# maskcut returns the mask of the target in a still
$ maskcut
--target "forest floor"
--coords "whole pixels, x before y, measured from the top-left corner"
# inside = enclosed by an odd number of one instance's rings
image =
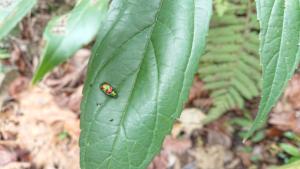
[[[0,43],[0,47],[8,51],[9,57],[1,60],[2,64],[0,75],[0,104],[2,108],[0,115],[0,169],[79,169],[79,149],[78,142],[80,131],[79,125],[80,113],[80,103],[82,96],[83,82],[85,77],[86,65],[88,59],[91,54],[90,45],[77,52],[73,58],[58,67],[36,86],[31,86],[30,82],[34,71],[37,65],[41,51],[43,30],[52,15],[58,15],[70,9],[74,1],[43,0],[31,15],[27,16],[18,26],[9,37]],[[300,73],[296,73],[288,85],[280,101],[273,109],[267,125],[255,134],[252,139],[243,144],[242,139],[243,132],[250,126],[258,107],[259,98],[248,101],[245,110],[233,110],[227,113],[219,119],[207,125],[202,125],[201,120],[205,118],[207,110],[213,106],[209,94],[203,87],[203,82],[196,77],[187,102],[180,118],[176,122],[170,135],[166,137],[160,154],[155,157],[148,169],[263,169],[273,166],[281,165],[292,159],[292,155],[283,150],[281,144],[289,144],[299,148],[300,121]],[[66,1],[66,5],[60,5]]]

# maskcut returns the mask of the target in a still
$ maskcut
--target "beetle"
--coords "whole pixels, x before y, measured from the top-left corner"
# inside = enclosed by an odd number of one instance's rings
[[[118,97],[117,91],[116,90],[111,84],[107,82],[103,82],[100,86],[100,90],[105,94],[108,96],[116,98],[117,97]]]

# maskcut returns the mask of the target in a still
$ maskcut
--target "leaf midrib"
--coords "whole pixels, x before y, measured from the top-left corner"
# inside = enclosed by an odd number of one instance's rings
[[[147,51],[148,47],[149,49],[149,45],[151,42],[151,40],[156,23],[157,25],[159,13],[161,12],[161,10],[164,0],[161,0],[159,7],[156,14],[155,15],[155,19],[153,25],[152,23],[152,27],[146,43],[143,54],[143,58],[141,62],[140,63],[136,77],[132,87],[131,90],[128,101],[125,107],[124,112],[122,115],[121,119],[120,124],[116,133],[117,134],[115,139],[114,140],[112,148],[111,158],[114,151],[114,147],[117,140],[120,134],[120,131],[121,127],[124,128],[123,124],[124,122],[124,117],[126,116],[128,108],[129,103],[132,98],[133,92],[135,90],[133,90],[135,86],[141,70],[140,68],[143,63],[146,56],[145,55]],[[108,165],[108,169],[110,169],[110,167],[112,160],[110,160]],[[155,124],[155,128],[156,128],[157,116],[156,114]],[[156,110],[157,108],[157,103],[156,105]],[[143,163],[143,162],[144,161],[140,162]],[[157,66],[158,68],[158,65]],[[156,112],[157,114],[157,111]],[[152,145],[152,142],[151,143]]]
[[[116,137],[114,139],[112,147],[112,150],[109,157],[104,160],[105,161],[109,160],[108,167],[108,169],[110,169],[111,164],[112,160],[112,156],[114,151],[114,148],[120,134],[121,129],[123,126],[124,120],[126,116],[129,103],[132,98],[133,92],[135,90],[133,90],[135,86],[137,81],[137,76],[138,78],[141,69],[140,68],[144,61],[146,52],[150,42],[151,42],[151,38],[153,33],[154,28],[157,22],[158,14],[160,13],[162,5],[164,0],[161,0],[161,2],[156,14],[154,22],[150,25],[145,26],[145,27],[136,33],[123,43],[120,45],[122,46],[125,44],[137,35],[147,29],[151,27],[150,36],[148,36],[147,42],[145,46],[143,56],[144,56],[138,67],[138,73],[137,71],[136,76],[134,79],[134,83],[131,89],[131,91],[129,95],[128,101],[125,107],[121,117],[120,123],[118,126],[117,132],[115,133]],[[90,131],[90,128],[94,122],[94,119],[89,125],[85,141],[85,145],[86,144],[89,136]],[[103,39],[102,41],[106,38],[109,33],[115,26],[119,19],[113,24],[113,26]],[[95,80],[98,74],[102,68],[100,68],[94,76],[92,81],[96,81]],[[86,159],[86,149],[85,151],[84,160]],[[98,112],[101,112],[99,111],[94,114],[97,116]],[[87,93],[88,93],[92,90],[88,90]],[[112,59],[111,59],[107,62],[109,63]],[[124,13],[124,11],[120,12],[123,13]],[[101,165],[102,164],[98,165],[101,166]]]
[[[284,9],[282,25],[281,24],[282,28],[280,29],[282,29],[280,37],[281,37],[280,40],[279,49],[273,57],[274,59],[277,53],[278,55],[278,56],[276,60],[276,67],[272,81],[271,86],[270,93],[274,93],[272,92],[274,89],[274,81],[275,81],[278,70],[277,67],[278,67],[280,63],[279,60],[280,56],[282,57],[284,56],[281,56],[282,46],[284,37],[283,36],[284,32],[284,28],[285,24],[284,21],[286,18],[286,14],[285,9]],[[262,110],[262,112],[265,112],[266,110],[269,106],[266,104],[270,104],[269,103],[271,97],[269,96],[271,96],[269,93],[268,95],[265,106],[264,107]],[[267,113],[264,113],[263,116],[264,118],[263,118],[259,121],[259,125],[264,122],[265,115]],[[271,15],[274,9],[275,3],[272,8],[272,10]],[[268,27],[271,27],[269,26],[270,20],[269,18],[269,20]],[[268,64],[272,62],[272,58],[269,63]],[[287,65],[285,65],[285,68],[287,68]],[[268,30],[266,33],[268,34]],[[286,2],[285,0],[284,4]],[[285,78],[286,80],[286,77]]]
[[[114,22],[112,26],[100,42],[99,44],[101,44],[106,38],[116,25],[116,24],[120,19],[121,18],[120,15],[121,15],[125,12],[124,11],[123,9],[118,15],[118,17],[116,21]],[[92,125],[94,120],[87,124],[87,129],[86,129],[87,134],[85,136],[84,141],[85,147],[86,145],[87,145],[90,131]],[[85,169],[86,164],[85,159],[86,161],[86,156],[87,150],[86,152],[86,146],[85,148],[83,157],[82,164]],[[94,83],[98,74],[101,71],[99,71],[101,68],[98,69],[94,71],[97,72],[94,77],[91,78],[91,82],[89,83]],[[87,100],[86,98],[83,98],[83,102],[84,101],[82,106],[84,110],[86,108]],[[90,94],[91,90],[90,88],[87,88],[86,92],[84,90],[84,93],[86,93],[84,96],[85,97]],[[93,61],[93,57],[91,57],[89,61],[91,64]],[[97,115],[100,110],[98,112],[96,108],[96,111],[95,116],[97,116]],[[127,41],[125,41],[122,45],[126,44]],[[83,120],[85,117],[85,115],[83,115],[82,118]],[[98,43],[94,44],[97,45],[97,44]],[[84,147],[80,148],[83,149],[83,148]]]

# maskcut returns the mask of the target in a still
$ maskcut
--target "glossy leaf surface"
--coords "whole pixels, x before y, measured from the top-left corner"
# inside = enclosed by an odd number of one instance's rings
[[[252,135],[256,130],[264,125],[268,117],[268,115],[274,105],[278,100],[282,93],[288,81],[292,76],[299,62],[300,54],[299,46],[300,32],[300,4],[299,0],[257,0],[257,10],[260,23],[261,32],[260,37],[260,51],[263,74],[263,79],[262,96],[257,116],[251,129],[248,133],[246,138]]]
[[[212,2],[208,0],[114,0],[111,5],[108,17],[97,39],[89,65],[83,93],[84,97],[81,106],[81,136],[80,140],[81,152],[81,169],[141,169],[146,168],[152,159],[159,151],[164,138],[170,131],[175,120],[179,115],[186,99],[203,50],[208,28]],[[104,82],[109,82],[118,92],[118,98],[112,98],[105,95],[98,87]]]

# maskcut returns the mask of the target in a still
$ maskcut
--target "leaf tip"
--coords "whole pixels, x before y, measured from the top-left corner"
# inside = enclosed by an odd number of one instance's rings
[[[257,128],[256,124],[255,120],[251,127],[247,132],[243,139],[242,143],[245,144],[248,140],[255,132],[258,128]]]

